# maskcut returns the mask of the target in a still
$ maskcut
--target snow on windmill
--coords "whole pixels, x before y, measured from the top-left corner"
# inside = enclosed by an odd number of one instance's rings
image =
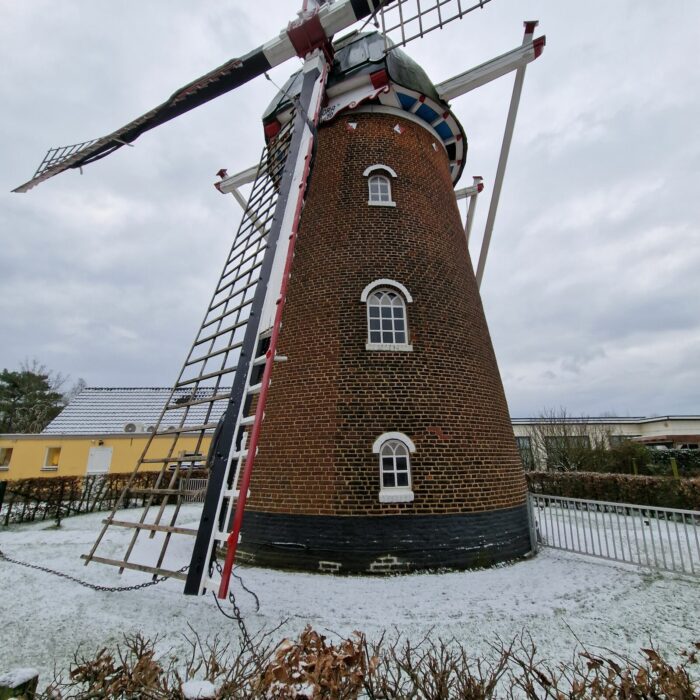
[[[339,0],[315,4],[306,0],[297,20],[272,41],[186,85],[158,107],[102,139],[50,151],[32,180],[14,190],[22,192],[68,168],[79,168],[127,144],[146,131],[235,88],[295,56],[303,58],[303,68],[290,78],[262,116],[267,145],[258,166],[229,178],[223,170],[217,188],[235,195],[245,212],[201,326],[166,405],[134,472],[156,466],[160,472],[138,520],[118,520],[115,508],[85,559],[185,580],[185,594],[213,591],[225,598],[234,559],[269,566],[333,572],[389,572],[489,564],[525,555],[531,548],[524,477],[478,289],[493,225],[525,70],[544,48],[544,37],[533,38],[536,22],[526,22],[522,46],[436,85],[400,47],[487,3],[464,7],[460,0],[415,1]],[[468,142],[447,101],[514,70],[516,78],[477,274],[473,270],[466,246],[480,183],[455,191],[465,163]],[[204,440],[212,431],[207,492],[198,529],[178,526],[182,472],[202,455]],[[107,558],[99,549],[107,528],[119,526],[133,531],[122,559]],[[192,554],[187,573],[170,569],[169,544],[176,537],[190,537]],[[137,556],[138,536],[156,539],[146,560]],[[182,454],[181,440],[197,433],[197,450]],[[457,199],[470,197],[466,227],[461,222]],[[155,453],[153,439],[168,437],[168,453]],[[361,30],[336,36],[366,18]],[[247,201],[237,188],[253,183]],[[382,31],[363,31],[372,19]],[[221,550],[227,552],[223,567],[215,560]]]

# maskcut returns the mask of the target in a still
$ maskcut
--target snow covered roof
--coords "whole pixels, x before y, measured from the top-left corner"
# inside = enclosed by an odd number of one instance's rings
[[[64,435],[93,435],[133,433],[147,432],[150,427],[155,425],[173,389],[156,387],[125,388],[87,388],[80,392],[42,432],[43,434]],[[210,420],[205,420],[209,403],[191,406],[185,425],[199,425],[205,422],[216,422],[223,413],[227,402],[222,400],[214,403]],[[167,411],[166,419],[161,427],[179,426],[184,409]],[[191,388],[175,390],[174,400],[191,396]],[[200,388],[197,392],[197,399],[212,394],[213,388]],[[217,393],[228,393],[231,389],[220,387]],[[127,431],[124,427],[129,423],[134,424],[135,428]]]

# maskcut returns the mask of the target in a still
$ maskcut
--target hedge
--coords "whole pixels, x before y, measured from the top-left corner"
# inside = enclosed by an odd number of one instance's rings
[[[692,450],[670,449],[665,450],[649,449],[649,460],[645,467],[646,471],[651,475],[658,475],[660,476],[672,474],[671,459],[674,458],[681,476],[694,477],[700,477],[700,450]]]
[[[55,520],[58,524],[62,518],[82,513],[112,509],[116,504],[120,495],[132,476],[128,473],[113,473],[105,475],[59,476],[23,479],[4,482],[0,487],[0,525],[38,520]],[[137,474],[131,486],[135,493],[128,492],[121,507],[143,506],[150,496],[142,490],[154,488],[159,472],[143,472]],[[204,469],[183,473],[182,478],[206,478],[207,473]],[[154,497],[152,502],[159,503],[158,497]]]
[[[616,502],[700,511],[700,478],[685,478],[677,479],[666,477],[586,472],[527,472],[528,488],[534,493],[565,497]]]

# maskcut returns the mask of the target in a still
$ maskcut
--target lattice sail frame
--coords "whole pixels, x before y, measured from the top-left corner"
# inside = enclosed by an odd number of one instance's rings
[[[394,2],[382,4],[378,9],[365,23],[363,30],[369,21],[374,21],[376,26],[381,29],[386,41],[385,50],[390,51],[397,46],[402,46],[437,29],[441,29],[447,24],[455,20],[461,19],[467,14],[477,9],[481,9],[492,0],[479,0],[475,3],[471,3],[461,0],[395,0]]]
[[[185,573],[167,567],[165,559],[173,535],[197,536],[198,529],[175,527],[183,500],[189,495],[186,482],[190,469],[206,466],[206,458],[202,451],[203,441],[215,431],[231,397],[230,384],[239,364],[241,349],[262,265],[268,250],[267,242],[279,193],[279,185],[286,162],[293,131],[292,119],[264,149],[247,207],[206,313],[174,386],[133,472],[113,511],[103,522],[103,527],[89,553],[83,556],[86,564],[91,561],[118,566],[120,570],[133,569],[186,581]],[[154,486],[148,489],[139,489],[138,494],[149,497],[137,521],[115,520],[115,515],[129,494],[137,494],[130,485],[145,465],[161,465]],[[106,558],[96,554],[110,525],[134,529],[123,559]],[[148,531],[152,540],[158,532],[163,536],[155,565],[131,560],[141,531]],[[166,505],[174,505],[174,509],[166,515]],[[157,438],[166,438],[165,448]]]

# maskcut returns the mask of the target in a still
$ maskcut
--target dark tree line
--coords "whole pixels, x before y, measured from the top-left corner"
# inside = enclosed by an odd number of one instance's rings
[[[18,371],[3,369],[0,373],[0,433],[37,433],[42,431],[51,420],[56,417],[71,398],[84,388],[85,383],[81,378],[68,391],[63,390],[68,378],[59,373],[55,373],[34,360],[24,362]]]

